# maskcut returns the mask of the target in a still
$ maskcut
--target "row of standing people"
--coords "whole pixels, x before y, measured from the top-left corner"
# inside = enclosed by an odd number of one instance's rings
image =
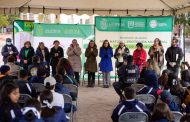
[[[51,48],[50,52],[43,42],[40,42],[35,54],[35,52],[29,41],[25,42],[23,47],[19,53],[16,47],[11,43],[11,39],[8,38],[6,41],[6,45],[2,48],[1,54],[2,52],[4,62],[6,62],[8,56],[13,55],[16,57],[19,54],[20,59],[20,65],[26,70],[32,62],[32,58],[36,53],[40,57],[40,61],[45,63],[49,69],[50,64],[52,68],[52,74],[55,75],[56,73],[56,67],[58,63],[60,58],[64,56],[63,48],[59,45],[59,41],[54,41],[54,47]],[[129,49],[125,45],[124,41],[120,41],[119,45],[114,54],[113,54],[113,50],[110,45],[108,40],[105,40],[100,48],[99,57],[100,55],[101,60],[99,64],[100,70],[103,74],[104,87],[109,87],[110,77],[110,73],[113,69],[112,62],[112,57],[114,56],[116,59],[116,66],[119,68],[123,63],[123,59],[129,55],[130,53]],[[88,80],[89,86],[94,86],[95,80],[95,72],[97,72],[97,62],[96,58],[98,55],[98,50],[95,42],[91,40],[85,52],[85,55],[87,58],[85,65],[85,68],[88,73]],[[165,54],[165,56],[167,63],[167,68],[172,71],[177,75],[179,71],[178,72],[180,62],[183,56],[182,49],[178,45],[178,40],[174,38],[171,43],[171,47],[168,48]],[[73,75],[79,83],[79,74],[82,68],[81,59],[80,55],[82,54],[81,49],[78,44],[76,39],[73,39],[71,44],[67,51],[68,59],[72,67],[73,71]],[[157,37],[154,41],[153,47],[152,45],[148,52],[150,58],[156,61],[158,66],[162,68],[164,64],[164,50],[160,40]],[[141,71],[146,64],[147,54],[144,48],[142,43],[137,43],[136,45],[137,49],[133,51],[134,60],[134,64],[138,66]]]

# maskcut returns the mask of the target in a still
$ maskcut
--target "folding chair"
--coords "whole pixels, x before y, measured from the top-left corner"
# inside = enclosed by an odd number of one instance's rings
[[[172,95],[172,99],[176,104],[181,105],[181,100],[178,96]]]
[[[67,95],[68,94],[63,94],[64,99],[64,103],[66,103],[71,104],[71,108],[69,109],[71,109],[70,113],[65,113],[68,114],[69,114],[70,120],[70,122],[73,122],[73,109],[72,100],[71,96]]]
[[[18,103],[22,105],[28,100],[33,98],[29,95],[27,94],[20,94],[20,97]]]
[[[31,83],[34,88],[35,88],[36,92],[38,92],[38,93],[43,91],[47,88],[45,88],[44,84],[40,83]]]
[[[144,87],[144,84],[132,84],[131,87],[134,88],[134,89],[136,92],[140,90],[140,89]]]
[[[78,87],[76,85],[70,84],[63,84],[64,86],[65,87],[71,91],[69,92],[76,94],[76,99],[72,101],[74,101],[76,102],[76,106],[77,106],[78,92]]]
[[[156,100],[156,99],[153,95],[149,94],[138,94],[137,96],[136,94],[136,99],[137,99],[142,102],[146,104],[155,104]]]
[[[89,82],[85,80],[85,75],[89,73],[85,70],[85,66],[86,62],[85,64],[84,62],[83,73],[82,86],[86,84],[84,83],[88,83]]]
[[[119,118],[119,122],[148,122],[148,115],[146,113],[142,112],[126,112],[122,114],[122,116],[121,114]]]
[[[180,122],[180,120],[183,115],[183,114],[177,111],[172,111],[172,113],[174,116],[174,122]]]
[[[136,100],[137,99],[145,104],[147,108],[151,111],[152,111],[156,102],[156,99],[153,95],[149,94],[139,94],[136,96]]]

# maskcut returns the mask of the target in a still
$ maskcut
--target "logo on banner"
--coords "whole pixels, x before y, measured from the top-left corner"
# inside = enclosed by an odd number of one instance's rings
[[[106,19],[102,19],[100,23],[101,28],[103,29],[107,29],[108,25],[107,24],[107,20]]]
[[[134,28],[135,26],[135,22],[133,21],[128,21],[128,28]]]
[[[150,23],[149,23],[151,28],[156,28],[158,26],[158,22],[155,20],[151,20]]]

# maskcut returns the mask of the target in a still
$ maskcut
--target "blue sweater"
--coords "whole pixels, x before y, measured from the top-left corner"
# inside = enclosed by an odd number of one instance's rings
[[[145,105],[143,105],[145,104],[135,99],[133,100],[127,101],[123,101],[119,104],[117,105],[113,112],[111,117],[113,121],[114,122],[118,122],[119,116],[124,113],[127,112],[144,112],[148,114],[149,116],[149,111]]]

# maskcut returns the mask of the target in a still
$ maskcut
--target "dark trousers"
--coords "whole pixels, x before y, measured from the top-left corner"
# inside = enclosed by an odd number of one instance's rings
[[[115,82],[114,81],[113,86],[116,92],[120,97],[120,98],[123,97],[122,91],[123,92],[125,88],[131,86],[131,84],[126,84],[119,82]]]
[[[52,66],[52,74],[53,76],[56,75],[56,66]]]
[[[79,73],[80,72],[74,72],[74,75],[77,82],[80,83],[79,76],[80,78]]]
[[[95,72],[88,72],[88,83],[92,83],[90,82],[94,83],[95,81]]]
[[[173,67],[167,66],[167,69],[171,71],[175,76],[178,76],[179,72],[179,67]]]

